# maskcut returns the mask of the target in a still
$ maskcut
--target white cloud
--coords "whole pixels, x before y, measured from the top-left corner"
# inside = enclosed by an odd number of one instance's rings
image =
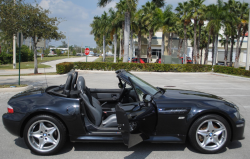
[[[90,33],[91,29],[89,25],[91,23],[92,15],[90,19],[89,17],[90,17],[87,11],[84,7],[76,5],[70,1],[62,0],[42,0],[39,5],[45,9],[49,9],[51,12],[51,17],[55,17],[62,18],[63,20],[59,25],[59,30],[67,33],[65,33],[66,37],[70,39],[69,43],[72,45],[77,44],[75,45],[80,45],[83,43],[89,44],[90,45],[95,46],[95,43],[94,38]],[[60,40],[59,42],[53,42],[52,40],[52,44],[60,45],[61,44]]]

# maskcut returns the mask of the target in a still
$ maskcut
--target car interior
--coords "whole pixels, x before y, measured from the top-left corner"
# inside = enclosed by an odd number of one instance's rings
[[[45,91],[50,94],[67,98],[81,98],[81,104],[80,108],[84,115],[85,126],[90,130],[95,131],[102,131],[107,129],[117,131],[117,121],[115,107],[118,104],[123,110],[127,112],[131,111],[135,108],[140,104],[139,99],[136,94],[133,88],[117,76],[118,78],[118,89],[106,89],[88,88],[85,80],[83,76],[78,76],[78,72],[74,72],[69,74],[65,84],[64,85],[48,87]]]

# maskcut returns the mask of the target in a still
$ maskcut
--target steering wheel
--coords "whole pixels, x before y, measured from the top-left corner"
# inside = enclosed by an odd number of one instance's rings
[[[123,86],[120,96],[118,101],[121,102],[123,98],[123,96],[124,96],[126,91],[125,86],[126,88],[126,83],[124,83]]]

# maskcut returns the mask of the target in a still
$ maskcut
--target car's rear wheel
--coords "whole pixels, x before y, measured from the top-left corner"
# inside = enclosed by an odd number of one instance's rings
[[[217,153],[224,149],[228,144],[230,141],[231,136],[231,132],[230,127],[228,123],[223,117],[216,115],[210,114],[212,115],[207,115],[200,118],[195,121],[191,127],[189,133],[189,139],[193,147],[197,149],[199,151],[203,153],[209,153],[207,154]]]
[[[32,151],[37,154],[42,155],[51,155],[56,153],[61,149],[65,142],[66,138],[66,130],[65,126],[61,123],[61,121],[56,118],[52,116],[46,115],[39,115],[30,119],[27,123],[24,129],[24,139],[26,144],[30,149]]]

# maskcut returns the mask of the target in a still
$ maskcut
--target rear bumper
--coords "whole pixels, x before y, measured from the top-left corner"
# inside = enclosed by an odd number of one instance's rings
[[[3,124],[6,130],[12,134],[16,136],[20,136],[21,130],[21,119],[23,119],[24,115],[22,114],[17,113],[11,114],[5,113],[7,114],[3,114],[2,118]]]
[[[234,124],[236,124],[233,132],[232,141],[235,140],[241,140],[245,139],[244,133],[245,123],[245,119],[243,118],[239,120]]]

